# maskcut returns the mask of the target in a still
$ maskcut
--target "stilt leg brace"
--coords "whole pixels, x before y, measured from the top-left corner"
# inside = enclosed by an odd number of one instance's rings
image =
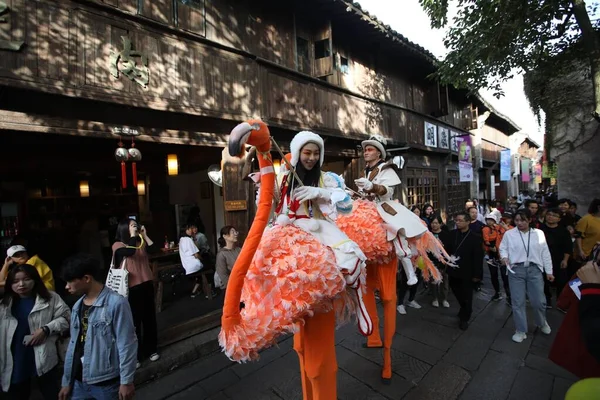
[[[393,241],[396,253],[401,263],[408,280],[407,284],[410,286],[417,284],[418,280],[414,268],[410,259],[412,253],[410,249],[409,245],[405,237],[397,234]]]

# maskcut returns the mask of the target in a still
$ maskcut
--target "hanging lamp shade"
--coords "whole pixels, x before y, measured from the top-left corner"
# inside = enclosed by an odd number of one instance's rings
[[[178,175],[178,167],[179,169],[178,159],[176,154],[169,154],[167,157],[167,161],[168,175],[172,176],[177,175]]]

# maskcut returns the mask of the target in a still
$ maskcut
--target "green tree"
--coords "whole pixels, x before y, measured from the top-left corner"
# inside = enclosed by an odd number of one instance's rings
[[[444,42],[449,51],[436,74],[442,83],[475,90],[486,88],[493,90],[497,96],[502,96],[501,83],[513,77],[515,73],[526,73],[548,63],[553,57],[564,53],[576,43],[580,42],[590,63],[594,90],[594,117],[600,121],[600,41],[596,30],[598,22],[593,20],[598,6],[598,1],[592,1],[588,6],[584,0],[453,0],[457,8],[456,16],[448,22],[449,0],[418,0],[431,20],[431,27],[436,28],[449,27]]]

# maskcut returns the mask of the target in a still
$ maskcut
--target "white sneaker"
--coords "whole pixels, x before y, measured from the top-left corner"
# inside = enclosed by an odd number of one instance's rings
[[[432,303],[432,306],[436,308],[440,307],[439,306],[439,304],[438,300],[434,300]]]
[[[411,301],[407,304],[408,306],[413,308],[418,309],[422,308],[419,303],[418,303],[414,300],[412,301]]]
[[[150,360],[154,362],[159,360],[160,359],[160,355],[157,353],[155,353],[150,356]]]
[[[450,306],[449,302],[446,300],[444,300],[442,304],[444,308],[449,308]]]
[[[520,343],[527,338],[527,337],[526,333],[517,331],[512,337],[512,340],[515,342]]]
[[[397,309],[398,313],[402,315],[406,315],[407,313],[404,305],[401,305],[397,306]]]
[[[141,367],[141,363],[138,361],[136,364],[136,369],[139,369]]]
[[[547,322],[546,320],[541,328],[542,333],[549,335],[551,333],[551,329]]]

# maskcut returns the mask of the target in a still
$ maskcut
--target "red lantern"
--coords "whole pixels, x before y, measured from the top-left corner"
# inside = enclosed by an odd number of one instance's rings
[[[126,161],[128,161],[129,157],[129,152],[123,147],[123,143],[119,140],[119,146],[116,150],[115,153],[115,157],[117,161],[121,162],[121,170],[122,188],[126,188],[127,186],[126,165]]]
[[[135,147],[134,139],[132,137],[132,143],[131,147],[128,151],[129,158],[132,162],[132,174],[133,184],[134,188],[137,187],[138,178],[137,175],[137,168],[136,163],[137,161],[141,161],[142,157],[142,155],[140,151],[136,148]]]

